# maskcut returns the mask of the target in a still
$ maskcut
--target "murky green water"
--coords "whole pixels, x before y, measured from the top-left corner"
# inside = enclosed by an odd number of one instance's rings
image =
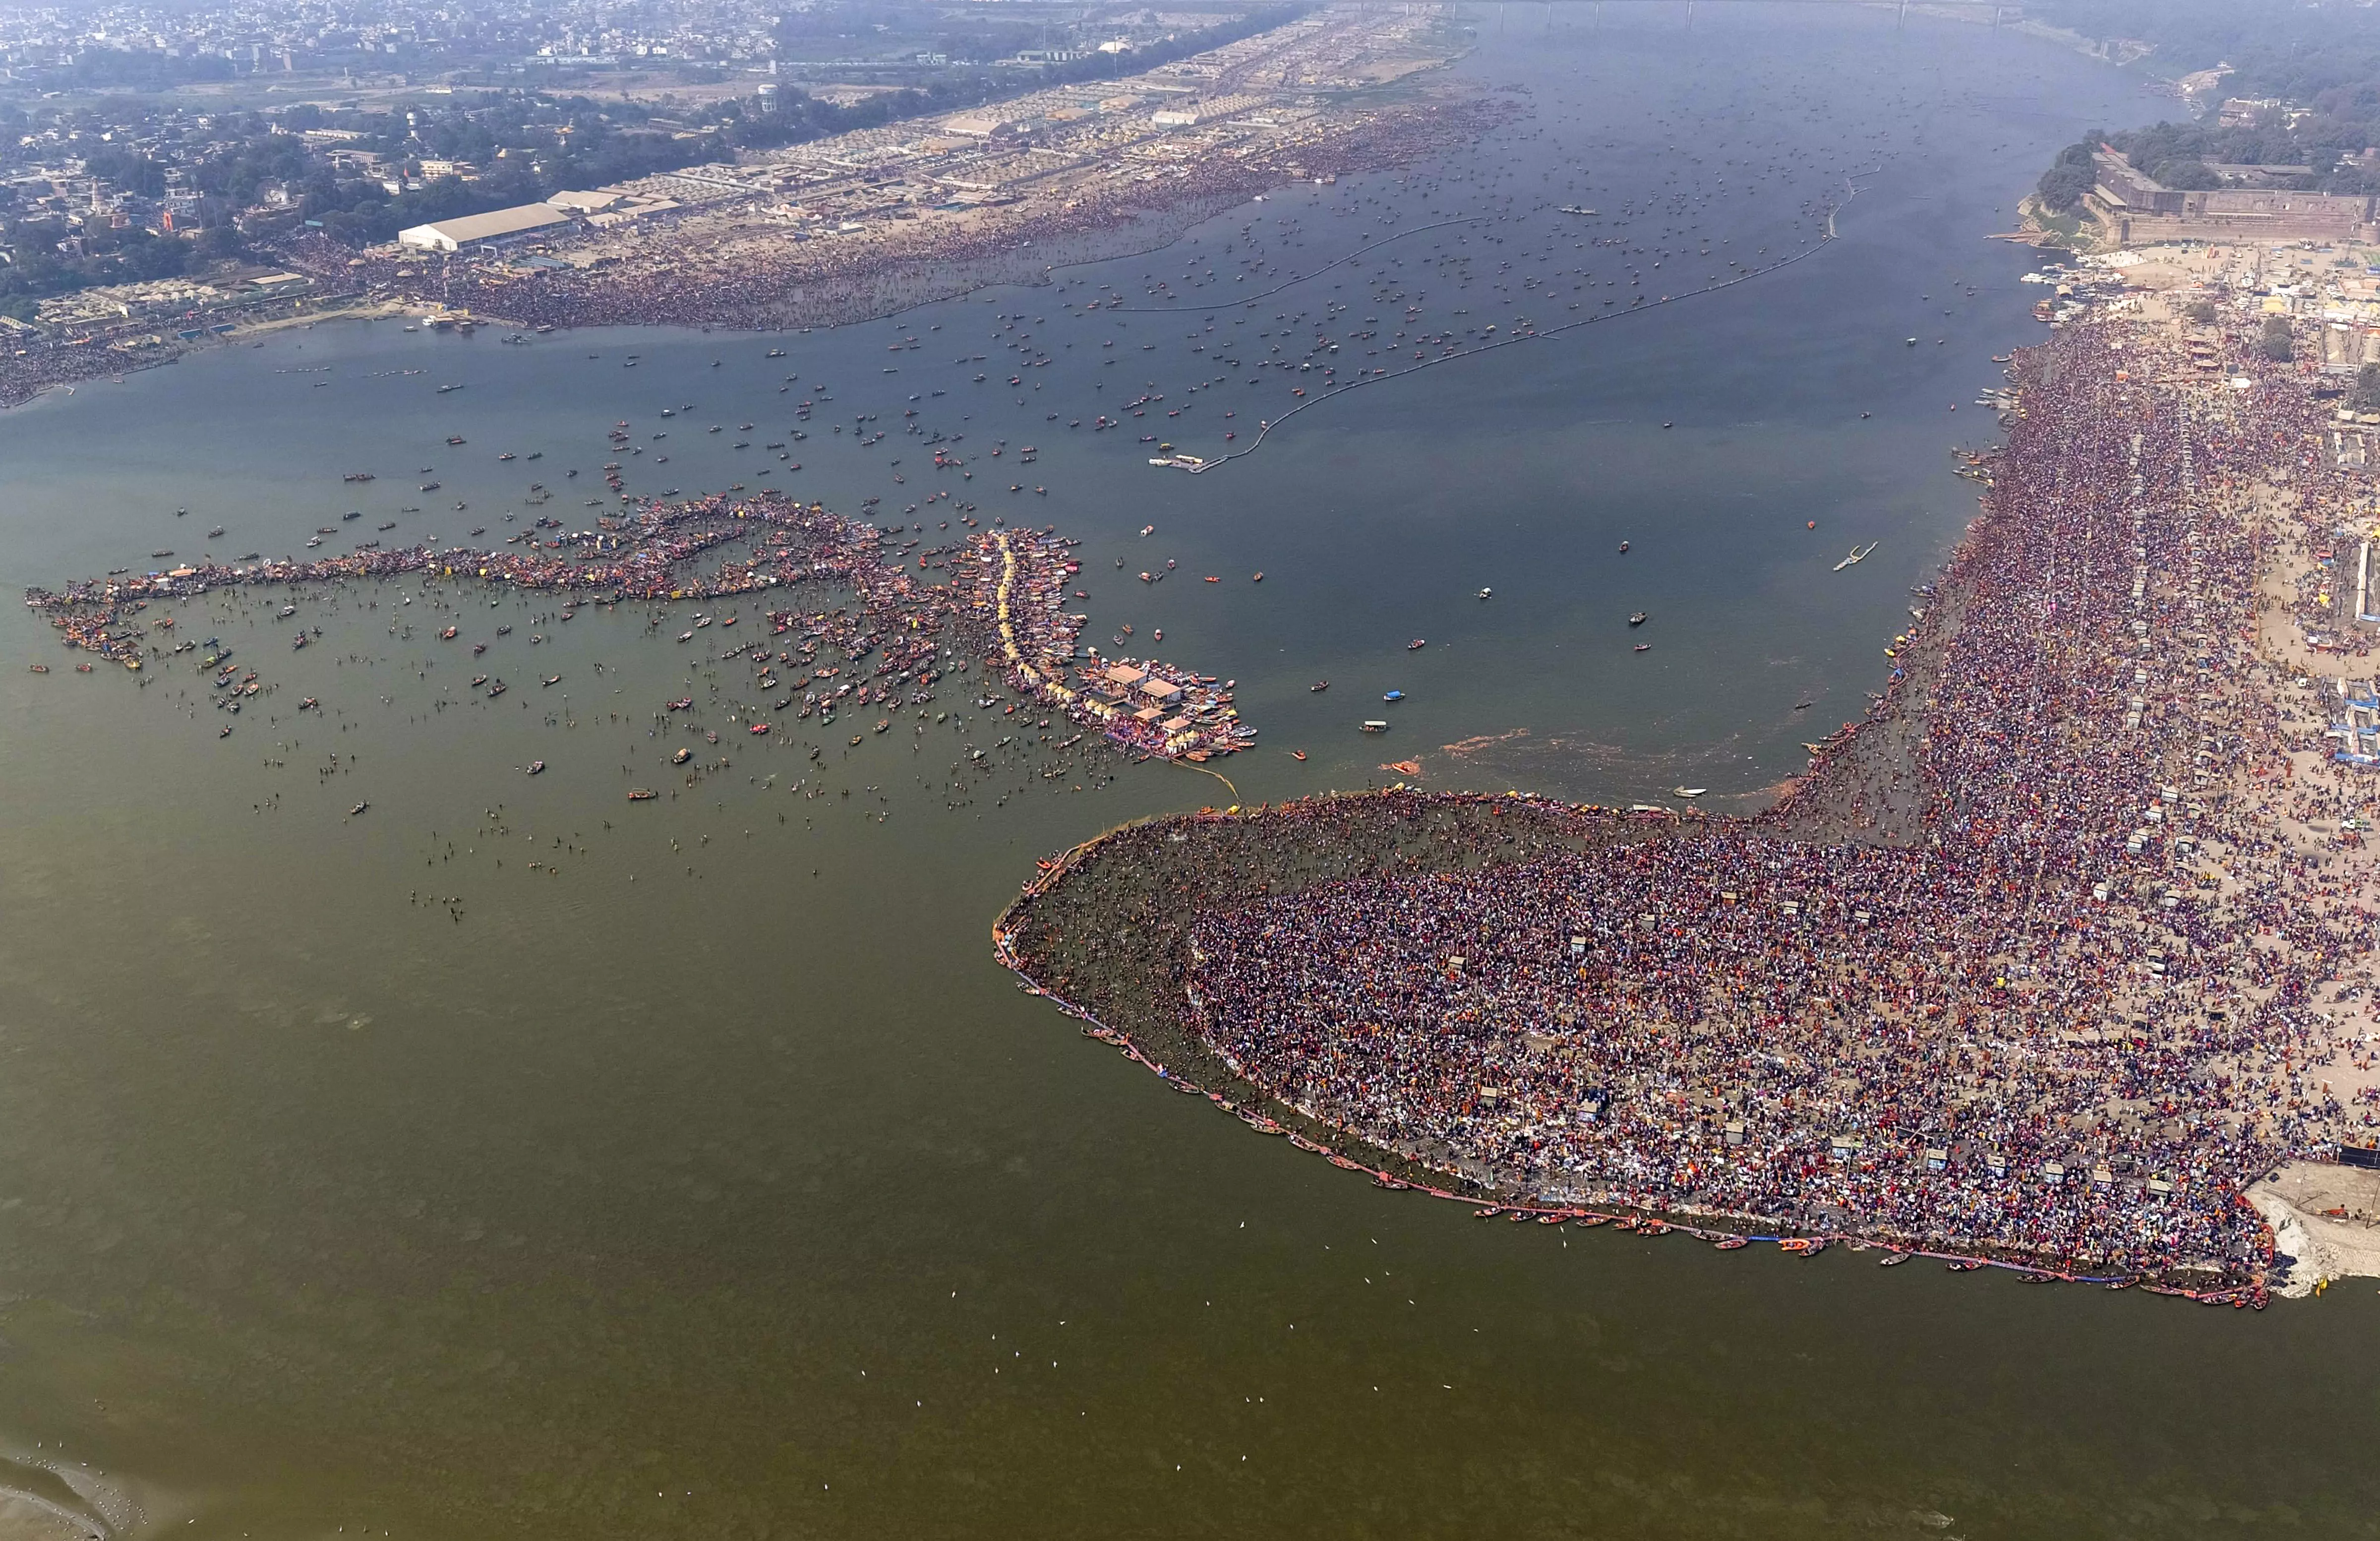
[[[127,1496],[115,1520],[189,1536],[1190,1535],[2171,1535],[2364,1534],[2375,1513],[2373,1303],[2357,1290],[2252,1316],[2070,1289],[1500,1225],[1375,1188],[1260,1139],[1089,1045],[991,965],[987,926],[1037,856],[1123,818],[1229,795],[1184,769],[1123,766],[1113,783],[997,745],[1019,721],[944,692],[965,721],[848,744],[829,731],[721,744],[649,730],[659,702],[734,682],[723,630],[683,648],[639,612],[581,612],[414,584],[299,595],[221,595],[177,611],[179,635],[218,635],[270,683],[225,737],[189,662],[79,676],[34,617],[0,622],[0,1441]],[[522,530],[532,480],[577,517],[614,420],[635,423],[634,491],[776,483],[890,518],[936,486],[1083,537],[1090,630],[1232,678],[1264,747],[1222,766],[1250,801],[1362,783],[1411,754],[1430,785],[1520,785],[1619,801],[1682,781],[1755,795],[1879,680],[1881,642],[1973,508],[1943,449],[1989,434],[1972,397],[2030,331],[2026,252],[1985,243],[2058,142],[2155,108],[2085,61],[1981,29],[1752,7],[1611,17],[1487,10],[1470,75],[1516,90],[1531,115],[1438,171],[1281,191],[1160,254],[829,335],[571,334],[520,346],[355,324],[285,334],[0,417],[0,579],[18,586],[195,551],[339,549],[392,518],[391,541]],[[1143,432],[1205,452],[1290,404],[1291,372],[1209,366],[1240,315],[1234,358],[1302,357],[1322,320],[1344,370],[1390,334],[1558,321],[1746,246],[1787,250],[1845,171],[1878,165],[1827,252],[1721,296],[1437,369],[1303,415],[1255,458],[1196,479],[1147,468]],[[1300,274],[1383,233],[1371,200],[1512,218],[1419,236],[1245,310],[1227,304],[1238,261]],[[1068,318],[1095,278],[1147,304],[1148,274],[1191,296],[1184,314]],[[973,483],[935,476],[903,411],[966,437]],[[1172,410],[1205,378],[1195,410],[1089,428],[1153,385]],[[662,763],[682,742],[735,763],[693,787]],[[1653,272],[1594,236],[1694,251]],[[1385,740],[1354,733],[1387,689],[1407,691]],[[449,620],[492,643],[477,666],[431,633]],[[493,702],[463,684],[483,668],[516,687]]]

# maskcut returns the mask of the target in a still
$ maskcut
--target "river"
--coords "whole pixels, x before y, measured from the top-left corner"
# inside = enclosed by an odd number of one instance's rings
[[[2379,1420],[2355,1355],[2380,1316],[2355,1290],[2252,1315],[1998,1278],[1481,1223],[1297,1156],[1093,1046],[992,964],[987,927],[1038,857],[1130,816],[1233,799],[1205,775],[1039,749],[1026,721],[945,685],[933,720],[747,738],[725,719],[755,613],[676,644],[699,605],[583,610],[417,581],[179,606],[176,636],[220,636],[269,688],[230,718],[186,658],[79,675],[34,615],[0,620],[0,1534],[49,1536],[78,1510],[121,1533],[212,1537],[1210,1535],[2208,1535],[2368,1524]],[[1974,507],[1946,450],[1990,439],[1991,356],[2034,340],[2031,251],[1989,241],[2058,145],[2163,108],[2108,68],[2015,32],[1840,6],[1508,6],[1475,11],[1478,47],[1453,72],[1515,109],[1507,125],[1439,165],[1281,190],[1152,252],[830,333],[437,333],[381,320],[284,331],[0,415],[0,580],[21,586],[197,555],[520,533],[541,514],[578,526],[612,458],[638,494],[776,485],[941,532],[934,490],[1082,538],[1087,640],[1232,677],[1262,747],[1218,764],[1247,801],[1393,778],[1624,801],[1689,783],[1748,810],[1883,680],[1883,647]],[[1797,263],[1710,295],[1439,365],[1303,411],[1251,456],[1197,477],[1149,468],[1142,434],[1206,456],[1242,446],[1323,378],[1611,310],[1803,251],[1834,208],[1838,238]],[[691,784],[663,761],[681,744],[732,763]],[[1364,249],[1362,256],[1253,304],[1235,300]],[[935,473],[933,433],[977,474]]]

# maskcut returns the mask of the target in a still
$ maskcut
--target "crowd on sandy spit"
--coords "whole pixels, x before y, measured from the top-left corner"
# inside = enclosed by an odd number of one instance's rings
[[[1021,280],[1069,264],[1165,243],[1165,234],[1300,176],[1312,164],[1347,175],[1404,164],[1474,138],[1500,113],[1493,104],[1454,103],[1366,116],[1300,148],[1298,167],[1226,155],[1190,158],[1149,177],[1067,181],[1062,198],[1035,189],[1020,204],[985,209],[965,218],[877,222],[865,231],[800,240],[783,226],[710,228],[698,223],[662,225],[601,265],[528,268],[459,262],[426,279],[406,276],[395,257],[365,257],[318,236],[296,239],[280,254],[289,265],[324,281],[423,298],[522,326],[664,324],[755,328],[846,324],[970,290],[994,275]]]
[[[88,381],[123,375],[126,372],[175,361],[181,350],[172,344],[162,343],[129,355],[97,346],[30,348],[0,352],[0,410],[19,406],[50,389],[73,387]]]
[[[1747,821],[1573,809],[1580,829],[1637,822],[1667,833],[1515,856],[1491,820],[1468,825],[1469,861],[1445,871],[1409,862],[1224,904],[1195,896],[1245,894],[1239,844],[1202,838],[1202,820],[1133,828],[1050,863],[998,934],[1011,965],[1065,997],[1085,982],[1053,978],[1034,906],[1108,861],[1148,862],[1191,909],[1168,997],[1217,1068],[1314,1122],[1483,1192],[1538,1205],[1604,1203],[2131,1278],[2256,1281],[2271,1265],[2272,1235],[2240,1192],[2277,1162],[2371,1139],[2370,1041],[2341,1034],[2325,1008],[2368,983],[2374,898],[2354,846],[2313,849],[2289,827],[2348,771],[2287,738],[2257,647],[2260,578],[2283,549],[2328,537],[2354,490],[2331,464],[2306,380],[2234,348],[2239,387],[2196,372],[2168,328],[2119,319],[2072,326],[2014,366],[2023,403],[1979,515],[1939,583],[1921,592],[1866,721],[1815,746],[1809,774],[1771,811]],[[1240,813],[1291,843],[1325,834],[1369,795]],[[1448,795],[1394,790],[1390,800],[1417,821]],[[1898,764],[1863,749],[1913,723]],[[1911,800],[1915,818],[1888,834],[1888,796]]]

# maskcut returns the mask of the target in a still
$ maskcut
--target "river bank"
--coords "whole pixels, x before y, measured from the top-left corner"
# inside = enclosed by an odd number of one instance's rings
[[[2362,1078],[2310,1074],[2361,1058],[2352,1027],[2310,1009],[2314,990],[2360,970],[2372,944],[2362,871],[2322,881],[2297,846],[2273,843],[2271,762],[2289,734],[2251,625],[2271,486],[2286,483],[2314,416],[2298,377],[2236,360],[2252,400],[2196,371],[2182,319],[2123,304],[2019,359],[2020,413],[1979,516],[1939,583],[1922,586],[1867,716],[1814,742],[1811,770],[1763,815],[1728,822],[1507,799],[1342,799],[1112,835],[1049,869],[995,933],[1003,961],[1163,1063],[1231,1077],[1232,1103],[1309,1121],[1308,1139],[1409,1162],[1393,1176],[1527,1208],[1592,1204],[2021,1264],[2047,1277],[2104,1277],[2228,1300],[2260,1296],[2274,1242],[2242,1190],[2282,1156],[2317,1152],[2350,1126]],[[2341,489],[2301,476],[2289,514],[2314,528]],[[1272,826],[1253,846],[1214,831],[1251,818]],[[1111,945],[1071,934],[1128,919]]]
[[[1037,282],[1051,270],[1161,250],[1215,214],[1328,168],[1332,178],[1392,168],[1443,153],[1508,120],[1513,109],[1490,100],[1402,103],[1315,128],[1292,159],[1214,157],[1145,177],[1057,182],[1019,200],[931,219],[887,220],[815,238],[743,209],[699,212],[668,229],[612,238],[597,262],[528,268],[486,263],[440,267],[427,276],[413,259],[379,251],[363,255],[319,237],[294,240],[277,254],[291,267],[324,282],[364,283],[407,302],[439,302],[517,326],[679,325],[767,331],[850,325],[999,285]]]
[[[290,313],[238,322],[232,331],[188,339],[119,328],[142,337],[142,345],[127,350],[110,347],[106,338],[94,338],[89,346],[26,349],[0,358],[0,411],[18,407],[51,390],[74,388],[95,381],[118,379],[132,373],[175,363],[200,349],[237,345],[258,336],[327,321],[401,314],[407,309],[404,302],[385,297],[334,295],[322,301],[299,301]]]

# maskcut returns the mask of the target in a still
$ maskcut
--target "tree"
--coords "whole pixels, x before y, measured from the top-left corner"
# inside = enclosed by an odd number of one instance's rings
[[[164,185],[164,167],[144,154],[110,148],[85,156],[84,170],[91,176],[113,186],[146,197],[153,197],[163,191]]]
[[[2042,203],[2054,213],[2066,214],[2075,209],[2095,183],[2095,169],[2093,157],[2097,144],[2096,135],[2063,148],[2049,169],[2042,176],[2037,189]]]
[[[2290,324],[2285,316],[2274,315],[2265,320],[2260,347],[2264,356],[2272,361],[2288,362],[2293,359],[2293,343]]]
[[[237,228],[229,224],[211,226],[201,231],[193,244],[199,255],[207,261],[219,261],[241,258],[247,255],[247,249]]]
[[[2184,314],[2192,321],[2203,324],[2211,324],[2217,319],[2216,306],[2210,300],[2201,300],[2190,303],[2185,309]]]
[[[2156,165],[2154,175],[2156,180],[2168,188],[2182,190],[2206,190],[2219,188],[2223,185],[2221,177],[2204,162],[2193,159],[2173,159]]]

